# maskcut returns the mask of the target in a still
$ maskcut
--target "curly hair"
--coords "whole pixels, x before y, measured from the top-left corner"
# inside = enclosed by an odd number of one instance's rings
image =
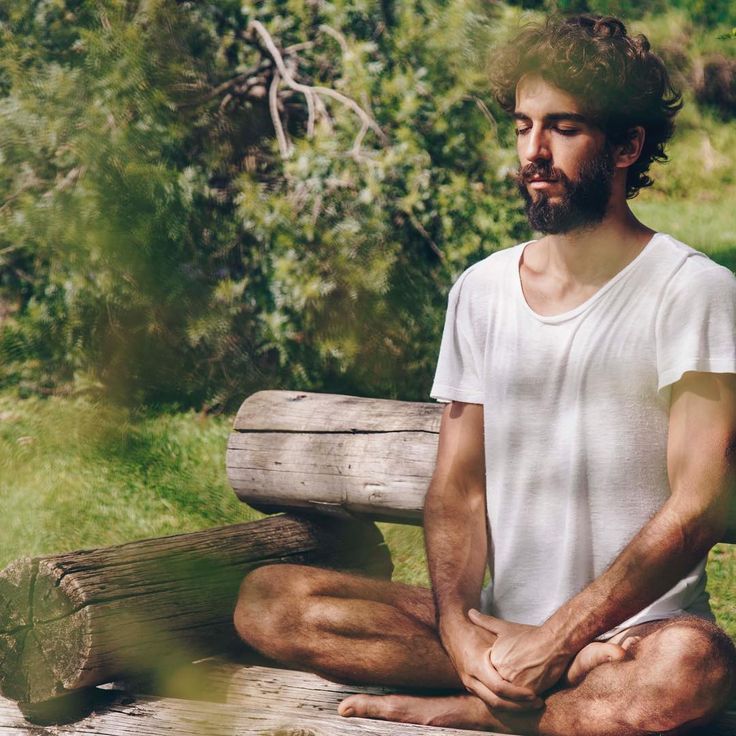
[[[643,149],[637,161],[627,169],[626,198],[636,197],[640,189],[654,183],[647,173],[652,161],[666,161],[665,145],[674,132],[674,117],[682,106],[682,96],[673,86],[662,60],[650,50],[650,45],[645,35],[629,36],[623,23],[615,17],[585,14],[571,17],[551,16],[544,22],[525,25],[512,41],[492,54],[488,69],[492,89],[501,106],[508,112],[514,112],[516,86],[523,75],[534,74],[579,99],[584,112],[603,131],[610,145],[620,145],[630,140],[634,127],[641,126],[646,131]]]

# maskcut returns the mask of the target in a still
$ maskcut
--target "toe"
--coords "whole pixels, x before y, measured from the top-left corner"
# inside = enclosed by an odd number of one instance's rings
[[[360,696],[353,695],[340,702],[337,710],[339,715],[345,717],[350,717],[356,715],[355,706],[355,702]]]
[[[374,696],[359,694],[361,695],[352,695],[341,702],[338,707],[338,714],[345,717],[359,717],[385,719],[390,718],[388,703],[384,702],[387,698],[384,696]]]
[[[581,650],[572,662],[567,674],[567,680],[572,685],[578,685],[590,671],[599,665],[620,660],[625,656],[625,650],[620,646],[606,642],[593,642]]]
[[[634,645],[641,641],[642,636],[630,636],[624,640],[621,646],[626,652]]]

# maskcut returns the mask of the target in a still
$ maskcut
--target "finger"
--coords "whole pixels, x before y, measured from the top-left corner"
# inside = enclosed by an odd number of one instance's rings
[[[481,627],[492,633],[499,634],[503,632],[505,628],[505,622],[502,620],[480,612],[475,609],[470,609],[468,612],[468,616],[472,623]]]
[[[504,679],[496,669],[492,665],[489,658],[485,657],[485,666],[481,671],[470,675],[480,681],[492,691],[505,699],[519,702],[539,700],[538,696],[531,688],[515,685]]]
[[[533,700],[519,701],[505,698],[494,692],[482,682],[476,678],[471,677],[466,689],[474,695],[480,698],[491,709],[517,712],[535,710],[541,707],[544,703],[538,697]]]

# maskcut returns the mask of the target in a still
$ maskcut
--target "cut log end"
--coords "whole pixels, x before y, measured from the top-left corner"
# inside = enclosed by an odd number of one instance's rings
[[[63,695],[67,692],[66,683],[76,683],[88,653],[88,622],[85,610],[73,611],[73,603],[59,591],[55,581],[41,571],[37,560],[24,559],[13,563],[0,574],[0,609],[4,614],[0,621],[0,693],[22,703],[40,702]],[[50,607],[51,601],[57,601],[57,608]],[[35,607],[38,601],[42,601],[46,604]]]

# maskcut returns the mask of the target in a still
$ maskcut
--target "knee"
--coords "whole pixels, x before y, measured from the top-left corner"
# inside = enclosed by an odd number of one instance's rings
[[[234,612],[233,621],[237,633],[243,641],[262,653],[272,656],[278,656],[279,645],[290,641],[294,634],[294,614],[304,609],[299,600],[309,595],[307,568],[294,565],[273,564],[258,568],[248,574],[241,584]]]
[[[646,732],[675,731],[686,724],[704,722],[713,718],[725,708],[732,696],[736,677],[736,652],[730,638],[715,625],[703,620],[688,617],[674,620],[641,641],[636,656],[642,661],[644,676],[638,687],[641,696],[633,698],[636,704],[632,711],[636,727]]]

